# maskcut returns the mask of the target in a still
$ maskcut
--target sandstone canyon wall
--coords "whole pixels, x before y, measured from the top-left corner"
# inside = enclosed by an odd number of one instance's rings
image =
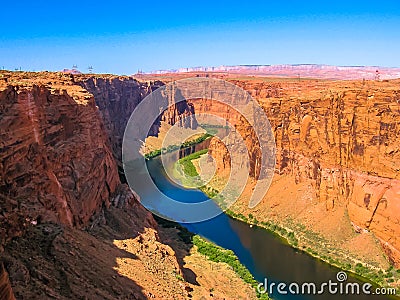
[[[154,219],[139,203],[128,187],[121,183],[117,168],[121,165],[121,142],[127,121],[131,113],[144,97],[163,84],[159,82],[138,82],[130,77],[71,75],[49,73],[17,74],[4,74],[0,82],[0,252],[13,237],[20,236],[26,230],[42,223],[52,223],[70,228],[85,228],[96,220],[105,208],[112,206],[133,209],[133,225],[128,227],[143,231],[148,227],[154,231],[147,236],[149,245],[158,239]],[[399,109],[400,96],[399,81],[381,82],[362,82],[286,81],[282,82],[242,81],[231,82],[249,91],[265,110],[272,125],[277,146],[277,160],[275,186],[284,184],[283,188],[297,190],[303,183],[307,183],[307,197],[313,198],[329,214],[339,206],[344,206],[355,230],[371,230],[379,239],[393,263],[400,264],[400,195],[400,154],[398,147],[400,114]],[[150,134],[157,135],[161,122],[172,125],[189,116],[189,127],[198,126],[192,113],[211,112],[221,116],[234,124],[245,137],[245,143],[252,154],[251,176],[258,177],[254,162],[260,150],[254,140],[254,131],[232,111],[200,99],[171,106],[155,123]],[[229,160],[224,147],[214,140],[210,145],[212,155],[224,166]],[[8,277],[4,268],[0,268],[0,294],[12,299]],[[309,205],[304,208],[312,211],[311,218],[321,221],[313,212]],[[264,201],[264,210],[273,211]],[[280,217],[290,215],[291,211],[285,211]],[[63,236],[57,243],[65,244]],[[176,260],[171,259],[171,265],[177,265]],[[79,241],[84,242],[87,237],[80,237]],[[281,197],[278,202],[287,201]]]
[[[87,224],[91,216],[103,206],[108,206],[120,183],[116,165],[121,163],[121,145],[126,124],[133,110],[150,92],[162,86],[162,82],[140,83],[129,77],[108,76],[95,78],[91,77],[44,73],[45,74],[13,76],[8,81],[2,80],[0,95],[2,117],[0,123],[2,130],[1,135],[0,196],[3,200],[0,205],[3,213],[0,217],[1,226],[0,233],[2,245],[6,239],[19,234],[19,230],[29,222],[52,221],[71,226],[82,227]],[[161,120],[172,125],[185,117],[193,115],[193,108],[184,101],[176,105],[172,105],[162,114],[150,133],[156,136]],[[196,126],[194,116],[188,126]]]
[[[104,207],[108,207],[113,198],[117,196],[120,183],[116,166],[99,113],[92,95],[78,86],[73,85],[69,78],[59,78],[44,74],[42,78],[23,80],[27,78],[10,78],[10,82],[2,82],[0,94],[1,112],[0,123],[1,131],[0,174],[0,206],[1,210],[0,221],[0,230],[1,248],[13,237],[22,235],[27,227],[45,222],[51,222],[79,228],[86,226],[93,215],[97,213]],[[6,273],[3,272],[2,279],[6,278]]]
[[[276,191],[276,186],[283,184],[295,193],[303,183],[308,185],[305,193],[297,194],[297,199],[308,197],[315,200],[314,204],[307,204],[303,209],[311,212],[313,206],[320,208],[322,203],[326,212],[333,212],[338,206],[344,206],[355,230],[372,231],[381,243],[393,264],[400,266],[400,168],[400,153],[398,149],[400,133],[400,94],[399,81],[341,81],[325,82],[313,80],[301,82],[288,80],[280,82],[266,82],[254,80],[232,81],[251,93],[264,109],[271,123],[277,146],[277,162],[272,191]],[[257,153],[258,146],[251,137],[252,133],[247,123],[234,117],[238,129],[246,139],[246,145],[251,153]],[[226,162],[219,167],[227,167],[229,160],[225,147],[221,147],[221,143],[213,141],[210,150],[217,162]],[[287,208],[280,214],[282,219],[290,217],[301,221],[305,212],[300,212],[288,204]],[[279,205],[278,201],[269,207],[268,200],[274,196],[270,192],[258,210],[274,212],[274,207]],[[195,106],[196,113],[204,110],[204,104]],[[324,222],[315,212],[311,218]],[[219,108],[217,114],[225,114]],[[293,206],[297,203],[292,195]],[[282,197],[281,202],[290,202]]]
[[[0,93],[2,109],[1,128],[3,129],[1,139],[2,144],[0,188],[2,201],[1,232],[2,241],[14,235],[29,222],[52,221],[71,226],[81,227],[87,224],[90,217],[104,205],[108,205],[120,182],[113,157],[108,143],[106,134],[92,95],[76,86],[34,85],[7,86]]]
[[[0,253],[3,257],[0,263],[0,294],[2,299],[14,299],[6,268],[9,272],[17,296],[37,297],[56,296],[62,298],[89,292],[80,284],[68,286],[74,282],[74,274],[82,272],[86,280],[92,276],[90,270],[83,270],[81,265],[94,263],[102,265],[107,262],[107,269],[96,271],[115,277],[112,272],[115,259],[112,255],[105,261],[101,254],[84,245],[87,240],[101,249],[109,247],[111,252],[115,252],[106,239],[119,237],[122,227],[129,233],[123,238],[141,237],[131,242],[136,247],[141,246],[147,239],[152,248],[155,244],[160,249],[166,249],[159,258],[166,261],[165,268],[174,268],[181,274],[180,266],[171,248],[159,241],[157,224],[150,213],[139,203],[137,198],[127,186],[121,183],[117,168],[121,163],[121,145],[125,127],[131,113],[145,96],[162,85],[161,82],[140,83],[130,77],[104,76],[76,76],[57,73],[2,73],[0,79],[0,163]],[[197,126],[192,109],[185,101],[177,105],[171,105],[156,121],[150,133],[156,136],[162,122],[173,124],[182,120],[182,116],[189,117],[189,123],[185,126]],[[110,299],[121,293],[135,294],[134,298],[142,299],[141,288],[129,280],[124,284],[131,288],[124,291],[122,283],[119,293],[103,287],[110,285],[106,275],[101,287],[94,285],[93,289]],[[175,281],[175,288],[170,289],[170,293],[182,294],[182,286],[172,273],[168,282]],[[114,207],[119,208],[119,220],[105,218]],[[106,232],[88,236],[85,230],[93,230],[99,225]],[[33,235],[31,250],[24,239],[26,231],[28,240]],[[32,252],[35,259],[29,262],[23,256]],[[98,275],[94,274],[85,287],[92,285]],[[65,249],[76,247],[76,243],[83,245],[79,250],[70,251]],[[144,268],[141,272],[146,273],[146,264],[135,267]],[[31,284],[41,288],[31,290]],[[148,259],[151,253],[146,253],[144,259]],[[82,261],[76,261],[77,252]],[[168,292],[161,289],[160,296]],[[170,98],[167,94],[165,100],[169,103]],[[146,288],[151,290],[151,281]],[[161,279],[152,275],[155,281]],[[48,281],[53,275],[55,280]],[[59,261],[65,262],[59,267]],[[14,239],[21,236],[22,240]]]
[[[122,141],[127,122],[132,113],[139,103],[149,94],[164,85],[162,82],[158,81],[139,82],[130,77],[122,77],[112,76],[101,78],[81,76],[76,78],[77,83],[93,94],[105,125],[106,131],[111,143],[113,153],[119,165],[121,166]],[[173,96],[166,94],[164,98],[168,107],[157,119],[147,135],[153,136],[157,136],[159,132],[162,123],[173,125],[178,122],[187,118],[186,124],[179,124],[192,128],[197,128],[196,118],[193,115],[193,107],[185,101],[180,102],[176,105],[172,102]],[[179,90],[173,92],[175,97],[179,98]],[[158,107],[153,108],[159,113]]]

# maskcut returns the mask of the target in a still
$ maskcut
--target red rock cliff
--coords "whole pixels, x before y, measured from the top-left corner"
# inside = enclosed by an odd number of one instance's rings
[[[108,205],[109,200],[119,183],[119,179],[99,113],[95,105],[93,96],[78,87],[46,85],[39,84],[30,86],[15,85],[4,87],[0,93],[2,109],[1,128],[5,129],[1,134],[0,175],[0,192],[2,213],[0,217],[2,241],[17,234],[24,224],[30,222],[51,221],[77,227],[85,226],[92,215],[104,205]]]
[[[16,73],[4,74],[0,83],[0,97],[1,111],[0,126],[2,130],[0,138],[0,195],[1,199],[0,230],[1,246],[8,239],[21,233],[27,224],[50,221],[76,227],[84,227],[94,213],[98,212],[102,206],[108,206],[115,194],[120,181],[117,170],[117,163],[112,154],[117,158],[121,157],[120,151],[124,130],[131,113],[147,94],[161,86],[162,82],[140,83],[131,78],[113,76],[91,77],[46,73]],[[182,116],[191,116],[194,108],[184,101],[176,105],[172,105],[160,116],[159,121],[164,121],[170,124],[180,121]],[[193,116],[188,126],[197,126]],[[152,134],[157,134],[157,123]]]
[[[132,78],[128,77],[107,76],[103,77],[89,77],[83,76],[76,79],[79,84],[93,94],[105,125],[106,130],[111,143],[113,152],[119,164],[121,163],[121,153],[122,141],[126,125],[130,116],[139,103],[149,94],[153,91],[163,86],[163,82],[157,81],[139,82]],[[165,100],[168,101],[169,105],[168,109],[160,115],[151,129],[148,135],[157,136],[162,122],[172,125],[186,117],[189,119],[187,126],[194,128],[197,126],[196,120],[193,116],[193,107],[185,101],[180,102],[176,105],[172,105],[171,97]],[[179,92],[178,89],[175,94]]]
[[[400,153],[397,146],[400,138],[400,96],[399,81],[379,82],[332,82],[308,81],[303,82],[287,81],[272,83],[251,80],[234,82],[248,91],[263,107],[272,125],[277,147],[277,175],[273,183],[283,176],[293,178],[293,186],[286,187],[293,189],[302,182],[309,182],[313,197],[320,203],[324,203],[327,211],[333,211],[336,205],[345,205],[350,219],[356,227],[371,231],[379,238],[389,257],[395,264],[400,265],[400,168]],[[211,146],[211,152],[216,160],[227,161],[226,149],[215,141]],[[245,137],[251,135],[246,123],[242,121],[237,126]],[[248,143],[251,139],[245,139],[251,153],[257,153],[256,149],[259,145]],[[202,110],[204,106],[195,104],[195,111]]]
[[[0,126],[2,130],[0,140],[0,209],[0,232],[1,246],[11,238],[22,234],[26,226],[49,221],[79,228],[87,225],[90,218],[104,206],[108,206],[120,183],[115,162],[112,155],[102,121],[92,95],[78,86],[74,86],[67,78],[60,79],[44,74],[45,80],[37,78],[27,81],[23,78],[12,78],[0,86],[0,99],[1,109]]]
[[[189,246],[180,241],[176,230],[159,229],[151,213],[143,207],[128,186],[120,183],[117,166],[120,162],[122,137],[130,114],[149,92],[161,86],[161,82],[140,83],[128,77],[75,75],[44,72],[40,73],[0,72],[0,182],[0,298],[7,300],[18,298],[44,299],[48,298],[67,299],[99,297],[105,299],[191,298],[195,295],[208,295],[211,288],[220,289],[213,283],[197,282],[195,273],[183,261],[183,257],[189,254]],[[184,101],[176,105],[171,105],[155,122],[150,134],[157,135],[162,124],[176,124],[193,128],[198,125],[193,114],[193,106]],[[168,91],[162,101],[166,104],[172,104]],[[222,296],[239,293],[230,290],[219,292]],[[215,277],[210,270],[198,278]],[[205,264],[197,259],[192,268]],[[247,296],[253,293],[243,289],[243,295]],[[180,91],[176,89],[173,93],[178,97]],[[177,275],[185,278],[184,284]],[[218,267],[218,276],[223,276]]]
[[[8,81],[1,82],[0,99],[2,117],[0,121],[1,128],[6,129],[1,133],[0,174],[0,195],[4,200],[1,207],[4,214],[0,216],[2,241],[7,236],[13,236],[24,223],[44,219],[80,227],[85,225],[89,219],[102,205],[106,205],[120,183],[113,154],[119,161],[124,130],[131,113],[142,99],[152,91],[163,85],[161,82],[140,83],[129,77],[106,76],[102,77],[74,77],[67,75],[48,73],[34,75],[12,75]],[[172,125],[180,120],[182,116],[191,116],[193,108],[184,101],[176,105],[172,105],[158,119]],[[157,134],[158,122],[150,134]],[[196,126],[195,118],[192,118],[189,126]],[[14,226],[16,222],[21,226]]]

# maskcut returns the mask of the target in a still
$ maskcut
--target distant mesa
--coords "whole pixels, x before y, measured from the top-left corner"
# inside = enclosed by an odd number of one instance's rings
[[[158,75],[184,73],[212,73],[235,74],[256,76],[287,77],[296,77],[321,79],[352,80],[362,79],[371,80],[377,80],[377,78],[382,80],[400,78],[400,68],[390,67],[366,66],[337,66],[314,64],[284,64],[280,65],[245,65],[229,66],[207,67],[199,67],[183,68],[171,70],[160,70],[147,73],[141,73],[142,75],[147,74]]]

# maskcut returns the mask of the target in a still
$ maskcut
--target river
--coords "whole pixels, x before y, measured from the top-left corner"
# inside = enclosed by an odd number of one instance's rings
[[[183,224],[189,231],[198,234],[224,248],[233,250],[241,262],[253,275],[257,281],[262,282],[267,278],[268,283],[278,283],[282,282],[287,284],[294,283],[315,283],[319,290],[320,283],[331,281],[337,282],[336,275],[340,270],[310,256],[289,246],[271,232],[256,226],[252,227],[223,213],[207,221],[189,224]],[[148,169],[157,187],[166,195],[182,202],[201,202],[208,199],[206,195],[197,189],[186,189],[172,182],[162,166],[160,156],[148,161]],[[276,287],[270,296],[274,299],[297,299],[301,300],[316,299],[390,299],[386,296],[370,295],[351,295],[339,294],[333,295],[326,292],[321,295],[298,295],[277,293]],[[186,150],[177,153],[166,160],[171,167],[177,158],[208,147],[208,142],[206,141]],[[350,282],[358,283],[360,286],[365,283],[350,275],[345,283]]]

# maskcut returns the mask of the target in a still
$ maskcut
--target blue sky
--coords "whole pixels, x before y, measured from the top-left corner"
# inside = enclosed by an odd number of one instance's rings
[[[142,1],[107,2],[97,1],[8,1],[1,4],[0,51],[0,68],[12,69],[21,67],[26,70],[59,70],[77,65],[85,73],[90,64],[96,72],[102,73],[133,74],[139,69],[146,71],[194,66],[209,66],[251,64],[285,64],[310,63],[340,65],[361,65],[400,66],[400,0],[386,1],[340,1],[216,1]]]

